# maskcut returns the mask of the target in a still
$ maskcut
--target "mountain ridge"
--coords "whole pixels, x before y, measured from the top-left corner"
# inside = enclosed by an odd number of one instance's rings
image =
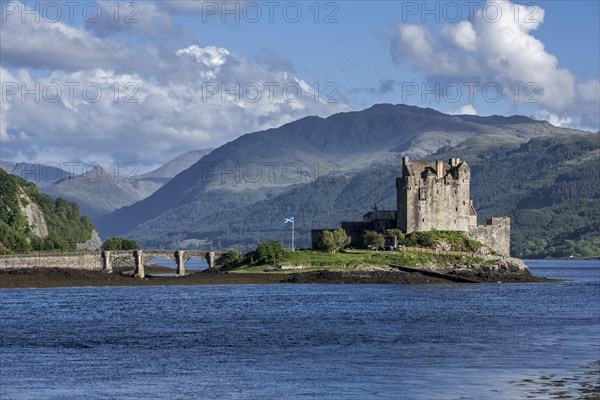
[[[403,105],[380,104],[361,111],[352,111],[335,114],[326,118],[308,117],[268,130],[246,134],[216,149],[147,198],[96,220],[97,224],[110,234],[122,234],[169,211],[188,205],[201,217],[268,199],[274,195],[285,193],[296,185],[308,183],[320,176],[334,178],[344,173],[396,162],[405,154],[417,159],[432,155],[445,148],[453,148],[475,137],[493,137],[504,140],[508,147],[515,147],[533,137],[562,135],[568,133],[583,134],[579,131],[555,127],[543,121],[538,121],[525,117],[480,117],[447,115],[435,110]],[[286,181],[280,171],[272,175],[265,165],[292,166],[301,178],[294,181]],[[249,182],[235,179],[249,165],[258,165],[263,174],[261,180]],[[224,168],[212,175],[209,167]],[[266,180],[267,172],[274,177],[273,181]],[[474,120],[487,122],[485,124],[470,122]],[[315,173],[315,165],[319,171]]]

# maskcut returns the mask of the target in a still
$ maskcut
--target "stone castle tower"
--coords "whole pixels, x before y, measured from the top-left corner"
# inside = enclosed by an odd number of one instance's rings
[[[460,231],[488,246],[496,252],[504,256],[510,256],[510,217],[496,217],[488,218],[485,225],[477,225],[477,215],[470,196],[471,171],[469,165],[459,158],[451,158],[448,163],[443,161],[425,162],[411,162],[409,157],[403,157],[402,176],[396,179],[397,195],[397,210],[380,210],[376,208],[363,216],[363,221],[342,222],[341,226],[351,238],[353,246],[362,246],[365,231],[374,231],[384,233],[386,229],[397,228],[408,234],[417,231]],[[317,236],[321,230],[312,230],[313,248]]]
[[[460,231],[468,232],[472,226],[477,224],[477,216],[470,198],[470,182],[471,174],[469,165],[458,158],[451,158],[448,164],[442,161],[432,162],[410,162],[409,157],[403,157],[403,176],[397,179],[397,227],[405,232],[437,230]]]
[[[396,183],[397,191],[397,202],[396,227],[405,232],[438,230],[443,231],[461,231],[467,233],[470,237],[487,245],[497,252],[506,256],[510,256],[510,217],[496,217],[488,218],[485,225],[477,225],[477,215],[470,196],[470,187],[471,171],[469,165],[458,158],[451,158],[448,163],[439,160],[434,162],[412,162],[406,155],[403,159],[403,176],[397,179]]]

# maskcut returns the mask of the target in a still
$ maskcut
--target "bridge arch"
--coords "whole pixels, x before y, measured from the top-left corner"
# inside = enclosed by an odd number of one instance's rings
[[[206,260],[209,269],[215,268],[223,253],[210,252],[193,250],[189,251],[183,250],[135,250],[133,251],[103,251],[101,255],[102,261],[102,267],[105,272],[112,272],[112,261],[119,257],[128,256],[132,256],[134,260],[135,270],[134,275],[140,278],[145,278],[145,274],[144,265],[150,261],[157,258],[172,260],[177,264],[177,276],[185,276],[185,265],[187,261],[194,258]]]

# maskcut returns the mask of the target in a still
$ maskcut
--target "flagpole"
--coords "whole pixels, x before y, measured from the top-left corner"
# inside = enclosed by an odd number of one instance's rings
[[[291,223],[292,225],[292,235],[291,250],[294,251],[295,249],[295,222],[294,217],[289,217],[291,218],[284,218],[284,224]]]

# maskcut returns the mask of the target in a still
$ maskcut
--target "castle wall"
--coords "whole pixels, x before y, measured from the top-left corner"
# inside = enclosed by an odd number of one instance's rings
[[[405,178],[396,178],[397,204],[397,209],[396,214],[397,228],[401,230],[406,233],[408,232],[408,217],[407,213],[408,205],[408,199]],[[412,223],[411,226],[412,229]]]
[[[493,217],[487,219],[486,224],[473,227],[469,233],[471,238],[489,246],[491,248],[498,253],[504,256],[510,256],[510,217]]]
[[[380,219],[368,222],[342,222],[341,227],[351,237],[351,241],[350,245],[354,247],[363,247],[364,233],[367,231],[373,231],[382,233],[386,230],[395,228],[396,222],[394,219]]]
[[[99,252],[86,252],[84,253],[46,254],[25,254],[0,256],[0,269],[29,268],[61,268],[91,270],[102,270],[102,260]]]

